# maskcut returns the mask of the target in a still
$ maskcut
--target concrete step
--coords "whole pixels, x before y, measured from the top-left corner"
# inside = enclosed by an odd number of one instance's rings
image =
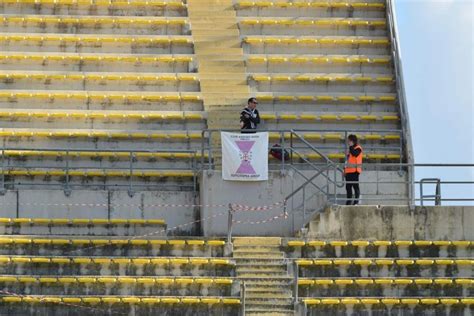
[[[233,60],[239,58],[236,60],[241,60],[243,55],[243,49],[240,47],[214,47],[204,43],[203,44],[197,43],[194,46],[195,51],[198,60],[202,59],[201,56],[205,57],[206,59],[219,60]]]
[[[246,306],[269,306],[269,310],[273,307],[287,307],[291,308],[292,307],[293,299],[292,297],[288,298],[246,298]]]
[[[225,71],[220,70],[220,71],[210,73],[205,70],[204,71],[200,73],[199,77],[201,81],[208,82],[222,82],[222,80],[225,80],[227,84],[228,83],[233,84],[231,83],[237,84],[235,83],[245,84],[247,87],[247,77],[245,74],[239,73],[233,73]]]
[[[252,259],[254,258],[237,258],[236,261],[238,265],[286,265],[288,260],[284,259],[274,259],[258,258]]]
[[[262,272],[267,273],[274,273],[277,275],[287,275],[287,268],[286,266],[282,267],[276,266],[277,267],[271,266],[254,266],[250,267],[244,266],[237,266],[236,269],[236,273],[244,273],[249,272],[262,273]]]
[[[250,278],[248,277],[255,278],[273,278],[277,276],[286,276],[286,274],[282,274],[278,272],[274,271],[254,271],[250,270],[248,271],[236,272],[237,277],[240,278]]]
[[[275,246],[281,246],[281,238],[277,237],[237,237],[233,239],[233,243],[234,247],[237,246],[264,246],[268,247]]]
[[[267,291],[263,292],[250,292],[246,291],[246,299],[261,300],[273,299],[278,300],[292,299],[292,293],[288,291],[284,292],[280,292],[272,291],[269,288]]]
[[[234,247],[234,253],[269,253],[280,254],[284,254],[284,252],[279,250],[281,249],[278,247],[268,247],[268,248],[256,246],[257,247]]]
[[[214,26],[210,25],[205,28],[204,28],[197,30],[193,28],[193,34],[195,34],[194,38],[197,39],[203,38],[205,37],[210,39],[211,40],[215,37],[220,37],[220,38],[232,36],[235,40],[235,37],[239,37],[241,32],[237,29],[232,28],[220,29],[210,29]]]
[[[294,310],[292,309],[272,309],[270,312],[268,309],[254,308],[246,308],[245,313],[246,311],[246,316],[294,316],[295,314]]]
[[[284,254],[280,254],[270,253],[272,254],[266,253],[237,253],[237,254],[234,252],[233,258],[254,258],[259,259],[263,258],[272,259],[282,259],[284,258]]]

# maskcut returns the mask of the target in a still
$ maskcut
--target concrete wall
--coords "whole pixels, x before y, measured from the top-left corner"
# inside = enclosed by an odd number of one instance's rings
[[[316,215],[309,225],[309,236],[315,238],[341,240],[356,240],[361,239],[384,240],[473,240],[474,236],[474,207],[470,206],[434,206],[409,208],[405,206],[362,206],[348,207],[334,206],[328,208],[322,213]]]
[[[135,192],[134,197],[130,197],[126,191],[78,190],[73,190],[70,196],[66,197],[62,190],[21,190],[17,191],[7,191],[5,195],[0,196],[0,217],[23,217],[46,218],[87,218],[164,219],[167,223],[169,234],[176,235],[199,235],[199,224],[191,223],[196,220],[197,212],[192,206],[163,206],[163,204],[186,205],[191,205],[195,204],[193,192],[165,191],[149,191]]]
[[[209,174],[204,173],[200,181],[200,187],[201,201],[203,205],[201,215],[204,220],[202,224],[202,229],[205,236],[226,236],[228,231],[228,204],[231,203],[247,205],[252,207],[270,205],[277,202],[281,202],[292,192],[305,181],[302,176],[291,170],[282,175],[279,171],[270,172],[268,181],[256,182],[246,182],[224,181],[220,171],[216,171]],[[311,212],[320,209],[326,205],[326,198],[317,192],[314,187],[308,186],[305,193],[306,209],[302,208],[303,195],[300,193],[287,203],[288,218],[283,217],[283,208],[279,206],[265,211],[239,211],[235,213],[234,220],[233,235],[280,236],[291,236],[309,221]],[[361,184],[362,204],[400,204],[399,199],[406,199],[407,194],[406,185],[394,183],[388,184]],[[365,171],[361,177],[361,181],[373,182],[377,180],[383,182],[399,182],[406,181],[406,176],[393,171]],[[345,187],[336,189],[339,198],[345,194]],[[321,179],[315,183],[320,186],[324,186],[327,181]],[[315,171],[305,171],[304,174],[309,178]],[[329,192],[334,192],[332,187]],[[378,194],[384,194],[383,198]]]

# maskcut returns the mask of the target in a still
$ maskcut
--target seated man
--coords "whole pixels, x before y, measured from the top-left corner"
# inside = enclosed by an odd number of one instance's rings
[[[257,126],[260,122],[260,118],[259,113],[256,107],[258,104],[257,100],[254,96],[248,100],[248,104],[247,105],[241,113],[240,118],[240,125],[242,133],[255,133],[257,128]]]

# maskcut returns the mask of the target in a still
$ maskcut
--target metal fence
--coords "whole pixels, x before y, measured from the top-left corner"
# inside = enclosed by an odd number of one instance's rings
[[[165,189],[190,190],[197,191],[197,179],[199,168],[198,152],[194,150],[185,150],[165,149],[153,150],[119,149],[115,150],[107,149],[82,149],[60,148],[12,148],[2,147],[0,151],[0,193],[5,192],[6,189],[26,187],[45,187],[64,190],[65,194],[69,195],[73,189],[80,188],[109,189],[127,189],[131,197],[136,190],[145,188],[152,189]],[[136,181],[137,171],[145,172],[150,171],[182,171],[183,169],[192,172],[192,183],[162,183],[155,181]],[[162,168],[159,164],[141,165],[138,156],[143,154],[151,156],[165,154],[171,157],[184,155],[188,158],[184,161],[185,168],[176,168],[172,167]],[[86,175],[88,170],[92,170],[105,174],[119,174],[124,177],[124,181],[85,181],[75,182],[71,180],[71,174],[75,171],[84,171]],[[34,174],[34,171],[40,169],[48,175],[54,176],[54,171],[61,170],[60,181],[20,181],[14,177],[9,177],[9,172],[20,168],[27,174]],[[40,152],[44,156],[55,156],[55,153],[62,153],[53,162],[40,164],[40,160],[33,160],[29,165],[22,165],[17,159],[13,160],[8,153],[12,151],[19,152]],[[81,165],[75,165],[76,158],[83,156],[101,158],[93,155],[98,152],[105,154],[108,158],[118,160],[113,163],[102,164],[98,166],[91,161],[81,160]]]

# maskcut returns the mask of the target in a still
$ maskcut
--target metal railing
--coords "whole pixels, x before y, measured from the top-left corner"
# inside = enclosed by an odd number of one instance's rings
[[[92,149],[50,148],[8,148],[4,147],[0,149],[0,193],[4,193],[7,188],[46,186],[52,189],[63,189],[66,195],[70,195],[71,191],[75,188],[99,188],[103,189],[120,188],[128,188],[129,195],[133,196],[134,192],[141,188],[169,188],[173,186],[181,190],[183,189],[197,191],[197,178],[199,171],[198,151],[194,150],[179,150],[171,149],[149,150],[122,149],[118,150],[102,149],[98,150]],[[134,181],[135,175],[135,171],[183,171],[181,170],[192,171],[192,184],[186,183],[179,183],[175,184],[169,183],[163,184],[150,182]],[[161,168],[155,165],[149,166],[140,166],[140,160],[136,157],[140,154],[161,154],[159,153],[179,156],[184,154],[189,157],[185,162],[185,168]],[[108,172],[120,172],[126,176],[126,181],[120,182],[116,181],[110,183],[106,181],[102,183],[92,182],[71,182],[71,173],[74,171],[83,171],[87,172],[87,170],[101,171],[105,174]],[[33,181],[29,182],[25,181],[18,181],[13,177],[8,177],[9,171],[20,169],[26,172],[39,169],[46,172],[60,169],[63,174],[60,182],[44,181]],[[33,152],[50,153],[61,152],[60,158],[55,160],[54,164],[39,164],[36,160],[32,163],[25,166],[21,166],[7,153],[12,151],[21,152]],[[102,153],[110,153],[112,156],[103,159],[111,158],[116,159],[113,163],[107,165],[94,163],[85,163],[82,159],[80,165],[74,165],[75,158],[80,155],[99,158],[93,154],[99,151]],[[127,160],[119,161],[118,155],[127,156]]]
[[[272,137],[279,147],[274,147],[270,144],[270,149],[277,149],[283,151],[289,151],[290,157],[289,161],[282,160],[276,163],[270,160],[270,166],[278,169],[284,171],[291,165],[295,166],[308,165],[308,159],[305,159],[305,151],[316,153],[320,155],[321,160],[325,163],[331,160],[325,155],[321,155],[321,149],[327,151],[331,150],[345,153],[348,149],[345,141],[348,135],[352,133],[356,134],[361,133],[369,135],[374,133],[379,134],[386,134],[400,136],[397,144],[381,146],[367,143],[364,147],[365,153],[374,153],[381,150],[399,155],[399,160],[400,164],[404,160],[403,141],[403,131],[395,129],[356,129],[352,130],[344,129],[294,129],[276,130],[271,129],[267,130],[258,130],[258,132],[268,132],[274,135],[278,135],[278,138]],[[220,166],[216,158],[220,152],[221,148],[213,145],[213,140],[220,137],[220,132],[233,132],[240,133],[242,130],[232,129],[208,129],[202,131],[201,152],[201,165],[204,170],[213,170]],[[305,139],[305,133],[324,134],[333,134],[337,133],[341,135],[341,141],[330,144],[324,144],[321,148],[317,148]],[[270,142],[274,141],[271,138]]]

